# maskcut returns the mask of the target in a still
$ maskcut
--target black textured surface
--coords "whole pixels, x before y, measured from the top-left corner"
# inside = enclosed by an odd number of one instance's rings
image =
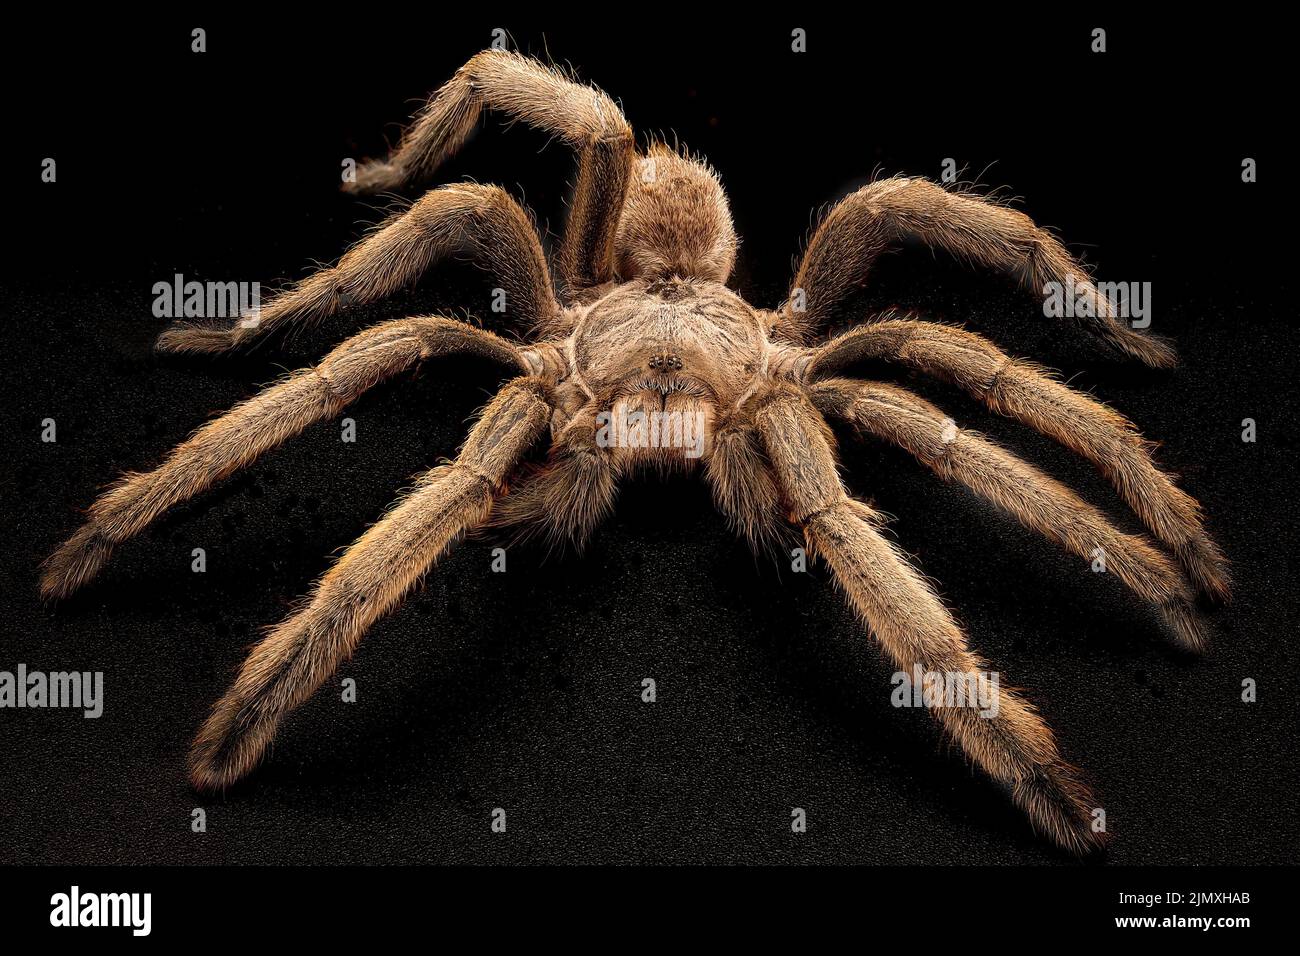
[[[5,278],[7,436],[0,668],[103,670],[107,708],[98,721],[59,711],[0,711],[0,861],[65,863],[474,861],[1059,862],[999,792],[942,743],[926,713],[890,707],[888,670],[819,567],[801,575],[733,540],[698,481],[634,482],[582,558],[510,549],[506,574],[490,573],[490,540],[466,542],[283,729],[266,764],[225,798],[196,798],[182,773],[188,740],[255,640],[418,472],[453,452],[501,373],[488,365],[442,362],[358,402],[356,444],[341,443],[337,423],[319,425],[122,549],[92,588],[52,610],[36,600],[37,564],[72,530],[99,488],[125,470],[151,467],[198,423],[378,319],[486,302],[491,281],[461,263],[435,268],[415,290],[238,362],[154,358],[151,285],[171,277],[272,282],[338,256],[380,212],[336,192],[341,157],[375,155],[411,106],[488,40],[495,24],[436,21],[389,30],[209,24],[209,53],[188,53],[188,21],[59,42],[57,77],[24,104],[16,220],[26,232]],[[1150,616],[1121,589],[890,449],[841,437],[848,484],[894,517],[897,540],[936,581],[984,656],[1043,709],[1064,751],[1096,781],[1115,837],[1110,863],[1245,863],[1294,861],[1295,603],[1293,280],[1273,242],[1285,176],[1263,132],[1274,107],[1262,96],[1207,114],[1206,97],[1238,81],[1230,62],[1188,63],[1166,33],[1116,24],[1104,59],[1086,54],[1087,23],[1061,22],[1032,32],[967,26],[930,38],[919,77],[916,23],[810,24],[811,52],[793,59],[785,23],[684,30],[650,23],[619,37],[561,24],[512,28],[521,47],[567,60],[619,99],[638,130],[674,130],[721,169],[745,245],[734,286],[759,305],[779,302],[812,210],[883,171],[936,175],[945,156],[1024,198],[1021,207],[1086,253],[1104,279],[1153,282],[1154,331],[1174,337],[1185,363],[1169,374],[1110,363],[1090,341],[1043,319],[1030,295],[917,250],[891,257],[845,319],[896,303],[988,333],[1005,348],[1060,368],[1163,443],[1158,457],[1207,508],[1211,527],[1236,565],[1237,602],[1211,614],[1213,650],[1199,661],[1173,651]],[[538,133],[489,124],[442,176],[504,183],[557,231],[572,159]],[[1063,450],[930,382],[907,380],[961,422],[994,435],[1133,526],[1106,484]],[[58,183],[38,184],[34,157],[57,156]],[[1261,183],[1239,182],[1243,155],[1260,156]],[[807,808],[809,832],[790,834],[790,808]],[[508,833],[489,832],[491,808],[507,808]],[[208,833],[190,832],[193,807],[207,808]],[[190,573],[193,547],[207,549],[208,572]],[[340,702],[343,677],[358,681],[358,703]],[[39,441],[43,418],[57,420],[57,444]],[[1259,682],[1258,703],[1240,702],[1243,679]],[[642,678],[657,681],[658,702],[640,702]],[[1256,419],[1258,442],[1241,442],[1242,419]]]

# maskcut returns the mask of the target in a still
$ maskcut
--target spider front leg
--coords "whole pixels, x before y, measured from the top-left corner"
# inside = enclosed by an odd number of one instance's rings
[[[826,329],[835,310],[865,281],[878,256],[908,241],[947,251],[959,259],[1015,276],[1033,293],[1042,294],[1046,281],[1066,285],[1072,280],[1078,294],[1088,299],[1092,316],[1078,316],[1078,321],[1117,351],[1154,367],[1169,367],[1177,363],[1173,349],[1162,340],[1137,333],[1116,317],[1109,301],[1098,292],[1086,269],[1072,258],[1061,243],[1024,214],[977,197],[948,190],[924,179],[895,177],[872,183],[843,200],[824,220],[810,241],[793,286],[802,292],[804,310],[796,310],[789,301],[782,311],[782,327],[795,338]]]
[[[483,523],[513,470],[543,432],[552,412],[543,382],[535,378],[520,378],[506,385],[486,409],[455,462],[429,471],[417,488],[351,546],[313,590],[308,605],[275,628],[251,653],[232,687],[219,702],[197,736],[189,759],[193,785],[203,790],[226,787],[250,771],[266,749],[284,716],[305,701],[353,650],[373,623],[394,608],[461,534]]]
[[[1154,464],[1150,447],[1130,421],[1112,409],[1056,381],[1032,363],[1010,357],[979,335],[941,324],[903,319],[887,319],[851,330],[815,350],[804,374],[805,381],[817,381],[866,358],[896,361],[960,387],[991,410],[1034,428],[1094,463],[1158,540],[1167,546],[1196,585],[1213,598],[1226,601],[1231,595],[1227,558],[1205,531],[1199,505]]]
[[[923,672],[987,685],[987,667],[968,649],[965,635],[921,576],[876,529],[883,518],[867,506],[847,497],[839,480],[826,426],[806,397],[791,387],[779,386],[762,398],[755,414],[757,426],[793,521],[802,528],[810,550],[824,559],[855,610],[898,670],[910,674],[919,666]],[[933,715],[979,768],[1005,787],[1038,830],[1072,853],[1083,854],[1103,846],[1107,835],[1091,827],[1096,800],[1059,753],[1050,730],[1028,703],[999,686],[995,716],[970,706],[934,707]]]
[[[353,188],[359,192],[375,192],[427,181],[442,162],[455,153],[473,130],[484,106],[559,137],[579,154],[579,171],[558,265],[568,293],[573,297],[614,278],[614,239],[629,182],[635,149],[633,134],[617,105],[600,90],[581,84],[531,58],[507,51],[487,50],[476,55],[437,92],[403,136],[398,148],[385,160],[362,165]]]
[[[91,506],[89,521],[47,560],[40,588],[45,597],[65,598],[96,575],[115,547],[139,533],[169,508],[200,493],[318,421],[331,418],[368,389],[424,360],[454,352],[476,354],[528,372],[532,370],[527,356],[506,340],[464,323],[440,317],[420,317],[383,323],[344,342],[314,367],[300,370],[279,384],[266,389],[205,426],[171,452],[162,465],[150,473],[129,474]]]
[[[945,479],[956,480],[1085,561],[1104,555],[1107,569],[1140,598],[1159,609],[1178,641],[1189,650],[1198,651],[1205,645],[1193,604],[1193,594],[1174,564],[1145,538],[1121,532],[1101,513],[1064,486],[1007,451],[973,433],[959,430],[939,409],[908,391],[890,385],[830,379],[813,387],[809,395],[820,412],[841,418],[906,450]]]
[[[335,266],[321,270],[272,298],[256,316],[240,318],[230,329],[180,324],[162,333],[156,347],[167,352],[218,353],[253,344],[272,332],[297,325],[314,325],[349,305],[375,302],[412,283],[437,262],[457,252],[465,252],[497,281],[505,293],[506,310],[518,327],[552,325],[561,313],[550,282],[549,271],[531,216],[500,187],[464,183],[431,190],[415,204],[353,247]]]

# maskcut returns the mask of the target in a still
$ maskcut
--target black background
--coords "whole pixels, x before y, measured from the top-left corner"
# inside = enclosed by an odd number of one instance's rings
[[[1295,447],[1288,171],[1277,148],[1286,52],[1266,26],[1131,21],[1115,16],[1005,23],[938,12],[688,21],[630,8],[586,20],[527,22],[502,12],[454,22],[433,8],[387,21],[389,10],[235,22],[204,14],[140,21],[30,23],[9,32],[4,403],[7,427],[0,669],[103,670],[107,709],[98,721],[64,711],[0,711],[0,860],[25,863],[370,862],[1064,862],[938,735],[926,713],[891,708],[889,672],[819,566],[803,575],[734,541],[697,481],[633,481],[583,557],[512,548],[506,574],[489,573],[491,540],[466,542],[283,729],[266,764],[223,798],[194,796],[182,772],[189,739],[255,640],[418,472],[453,452],[502,373],[489,365],[443,362],[356,403],[357,443],[341,443],[337,423],[321,424],[123,548],[90,589],[52,610],[36,599],[37,568],[103,486],[124,470],[151,467],[196,425],[367,324],[420,311],[483,311],[493,282],[466,264],[439,265],[413,290],[246,359],[206,361],[154,357],[153,283],[171,278],[276,283],[334,259],[388,208],[338,193],[341,159],[378,155],[422,100],[503,26],[519,49],[570,63],[620,101],[636,130],[673,132],[721,170],[744,246],[732,285],[758,306],[780,302],[816,210],[882,172],[937,176],[945,156],[1058,232],[1108,280],[1152,282],[1155,331],[1176,339],[1184,364],[1168,373],[1112,363],[1084,336],[1045,320],[1031,295],[919,250],[888,258],[843,322],[895,304],[984,332],[1112,403],[1163,444],[1158,457],[1202,503],[1237,572],[1236,603],[1211,614],[1213,650],[1200,661],[1171,650],[1149,614],[1118,587],[892,449],[841,436],[847,483],[894,517],[897,540],[938,584],[980,652],[1036,703],[1099,788],[1115,838],[1109,863],[1250,863],[1294,861],[1295,524],[1288,507]],[[439,178],[502,183],[558,233],[573,163],[564,146],[493,117]],[[1068,453],[931,382],[904,379],[966,424],[991,433],[1133,526],[1107,485]],[[1090,30],[1108,27],[1109,52],[1090,54]],[[808,29],[808,53],[790,52],[791,27]],[[491,808],[507,808],[508,832],[489,832]],[[1241,183],[1244,156],[1259,160],[1260,182]],[[359,702],[339,701],[341,678],[357,679]],[[794,806],[808,810],[808,833],[789,832]],[[192,27],[206,27],[208,52],[190,53]],[[207,550],[207,574],[190,573],[192,548]],[[658,681],[658,703],[640,702],[642,678]],[[57,158],[58,182],[39,182],[45,156]],[[1242,679],[1258,681],[1259,702],[1240,702]],[[57,420],[58,443],[40,442],[42,419]],[[190,832],[195,806],[207,809],[208,832]],[[1258,442],[1240,440],[1245,417],[1258,422]]]

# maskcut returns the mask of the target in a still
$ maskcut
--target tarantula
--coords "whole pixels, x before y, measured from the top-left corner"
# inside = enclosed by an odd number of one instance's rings
[[[533,528],[581,544],[611,510],[620,478],[644,467],[701,469],[720,511],[757,547],[794,528],[824,563],[897,669],[974,676],[985,668],[935,591],[882,532],[882,515],[847,494],[838,474],[829,417],[901,447],[942,477],[962,484],[1077,556],[1089,560],[1102,548],[1109,572],[1164,614],[1178,643],[1195,650],[1203,644],[1194,606],[1197,590],[1219,600],[1228,597],[1227,560],[1204,531],[1198,505],[1152,462],[1151,449],[1127,419],[969,331],[910,318],[879,315],[821,344],[834,309],[865,281],[879,255],[908,240],[1017,277],[1029,289],[1072,280],[1094,306],[1082,324],[1118,353],[1158,368],[1175,364],[1169,345],[1128,328],[1062,244],[1020,212],[916,178],[883,178],[848,196],[825,217],[809,242],[788,299],[773,311],[752,306],[726,287],[738,240],[719,177],[705,162],[655,141],[641,154],[618,106],[602,92],[516,52],[488,51],[475,56],[429,100],[387,159],[363,164],[349,190],[369,193],[421,183],[466,141],[486,107],[560,137],[578,153],[576,187],[555,264],[558,294],[531,215],[498,187],[464,183],[433,189],[341,258],[275,297],[251,320],[226,328],[178,325],[161,335],[163,352],[224,353],[247,346],[269,333],[324,319],[350,304],[373,302],[412,282],[449,254],[466,254],[496,277],[513,318],[532,331],[520,342],[447,317],[421,316],[378,324],[198,430],[151,473],[129,474],[92,504],[86,524],[47,561],[41,587],[46,596],[64,597],[92,579],[113,551],[175,504],[195,496],[386,379],[436,357],[468,353],[498,361],[517,373],[486,406],[455,461],[432,469],[319,580],[303,605],[261,640],[196,737],[190,757],[191,782],[200,789],[224,788],[254,768],[284,718],[327,679],[375,621],[395,607],[460,535],[483,526]],[[1005,788],[1041,833],[1076,854],[1100,847],[1107,837],[1090,826],[1095,800],[1030,704],[1002,688],[992,719],[969,707],[939,707],[933,713],[973,762]],[[975,433],[958,431],[938,408],[896,385],[836,376],[866,357],[891,361],[954,384],[992,410],[1044,433],[1095,464],[1155,537],[1126,533],[1056,480]],[[692,455],[673,424],[698,422],[701,441]],[[529,452],[548,441],[544,461]]]

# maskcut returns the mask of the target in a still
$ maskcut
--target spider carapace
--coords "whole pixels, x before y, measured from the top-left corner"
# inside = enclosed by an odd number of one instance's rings
[[[576,410],[593,403],[609,413],[599,420],[611,428],[597,439],[631,461],[650,452],[663,451],[652,458],[665,466],[698,460],[707,449],[707,438],[718,415],[737,407],[760,386],[773,353],[761,314],[720,283],[673,276],[669,279],[635,280],[618,285],[577,319],[568,350],[568,367],[557,389],[558,405]],[[701,437],[705,445],[691,445],[692,455],[674,453],[695,434]]]
[[[514,374],[485,408],[454,462],[432,469],[324,574],[303,604],[259,643],[193,743],[189,772],[197,788],[222,788],[247,774],[263,755],[282,719],[327,680],[376,619],[394,609],[461,534],[486,525],[534,529],[581,543],[612,509],[620,477],[641,466],[693,468],[708,482],[719,510],[757,546],[796,533],[823,562],[882,651],[900,672],[978,678],[987,669],[921,572],[886,538],[882,516],[841,484],[828,421],[835,419],[908,452],[943,478],[962,484],[1085,563],[1104,553],[1108,574],[1164,616],[1176,641],[1194,650],[1203,644],[1194,600],[1228,597],[1227,561],[1205,532],[1199,508],[1154,462],[1151,448],[1123,416],[973,333],[913,316],[865,315],[847,333],[827,339],[828,328],[883,253],[903,242],[919,243],[1016,278],[1036,294],[1048,283],[1071,284],[1093,307],[1076,311],[1081,324],[1113,352],[1160,368],[1175,363],[1171,347],[1126,325],[1062,244],[1019,211],[917,178],[879,179],[839,202],[814,231],[785,301],[771,309],[752,306],[726,287],[738,249],[728,203],[717,175],[704,162],[655,141],[640,151],[615,102],[559,71],[517,53],[479,53],[433,96],[388,159],[362,165],[349,189],[368,193],[421,185],[473,132],[485,107],[566,141],[579,158],[574,194],[554,263],[547,262],[532,218],[502,188],[463,183],[432,189],[340,259],[274,297],[254,319],[230,327],[180,326],[161,335],[159,349],[217,354],[248,346],[275,331],[324,320],[350,304],[379,301],[453,253],[468,256],[493,275],[509,321],[493,331],[442,316],[421,316],[382,323],[344,342],[318,363],[263,391],[197,431],[153,471],[128,475],[92,505],[87,523],[48,560],[41,588],[47,596],[65,596],[92,578],[113,551],[175,504],[195,496],[312,424],[338,414],[368,388],[422,363],[467,353],[499,361]],[[999,687],[996,706],[935,706],[933,715],[976,766],[1002,785],[1041,833],[1075,853],[1106,842],[1096,799],[1061,755],[1046,724],[1018,693]],[[1099,468],[1147,530],[1127,533],[1061,483],[977,434],[961,431],[941,410],[903,388],[854,376],[855,365],[871,358],[948,382],[997,413],[1046,434]]]

